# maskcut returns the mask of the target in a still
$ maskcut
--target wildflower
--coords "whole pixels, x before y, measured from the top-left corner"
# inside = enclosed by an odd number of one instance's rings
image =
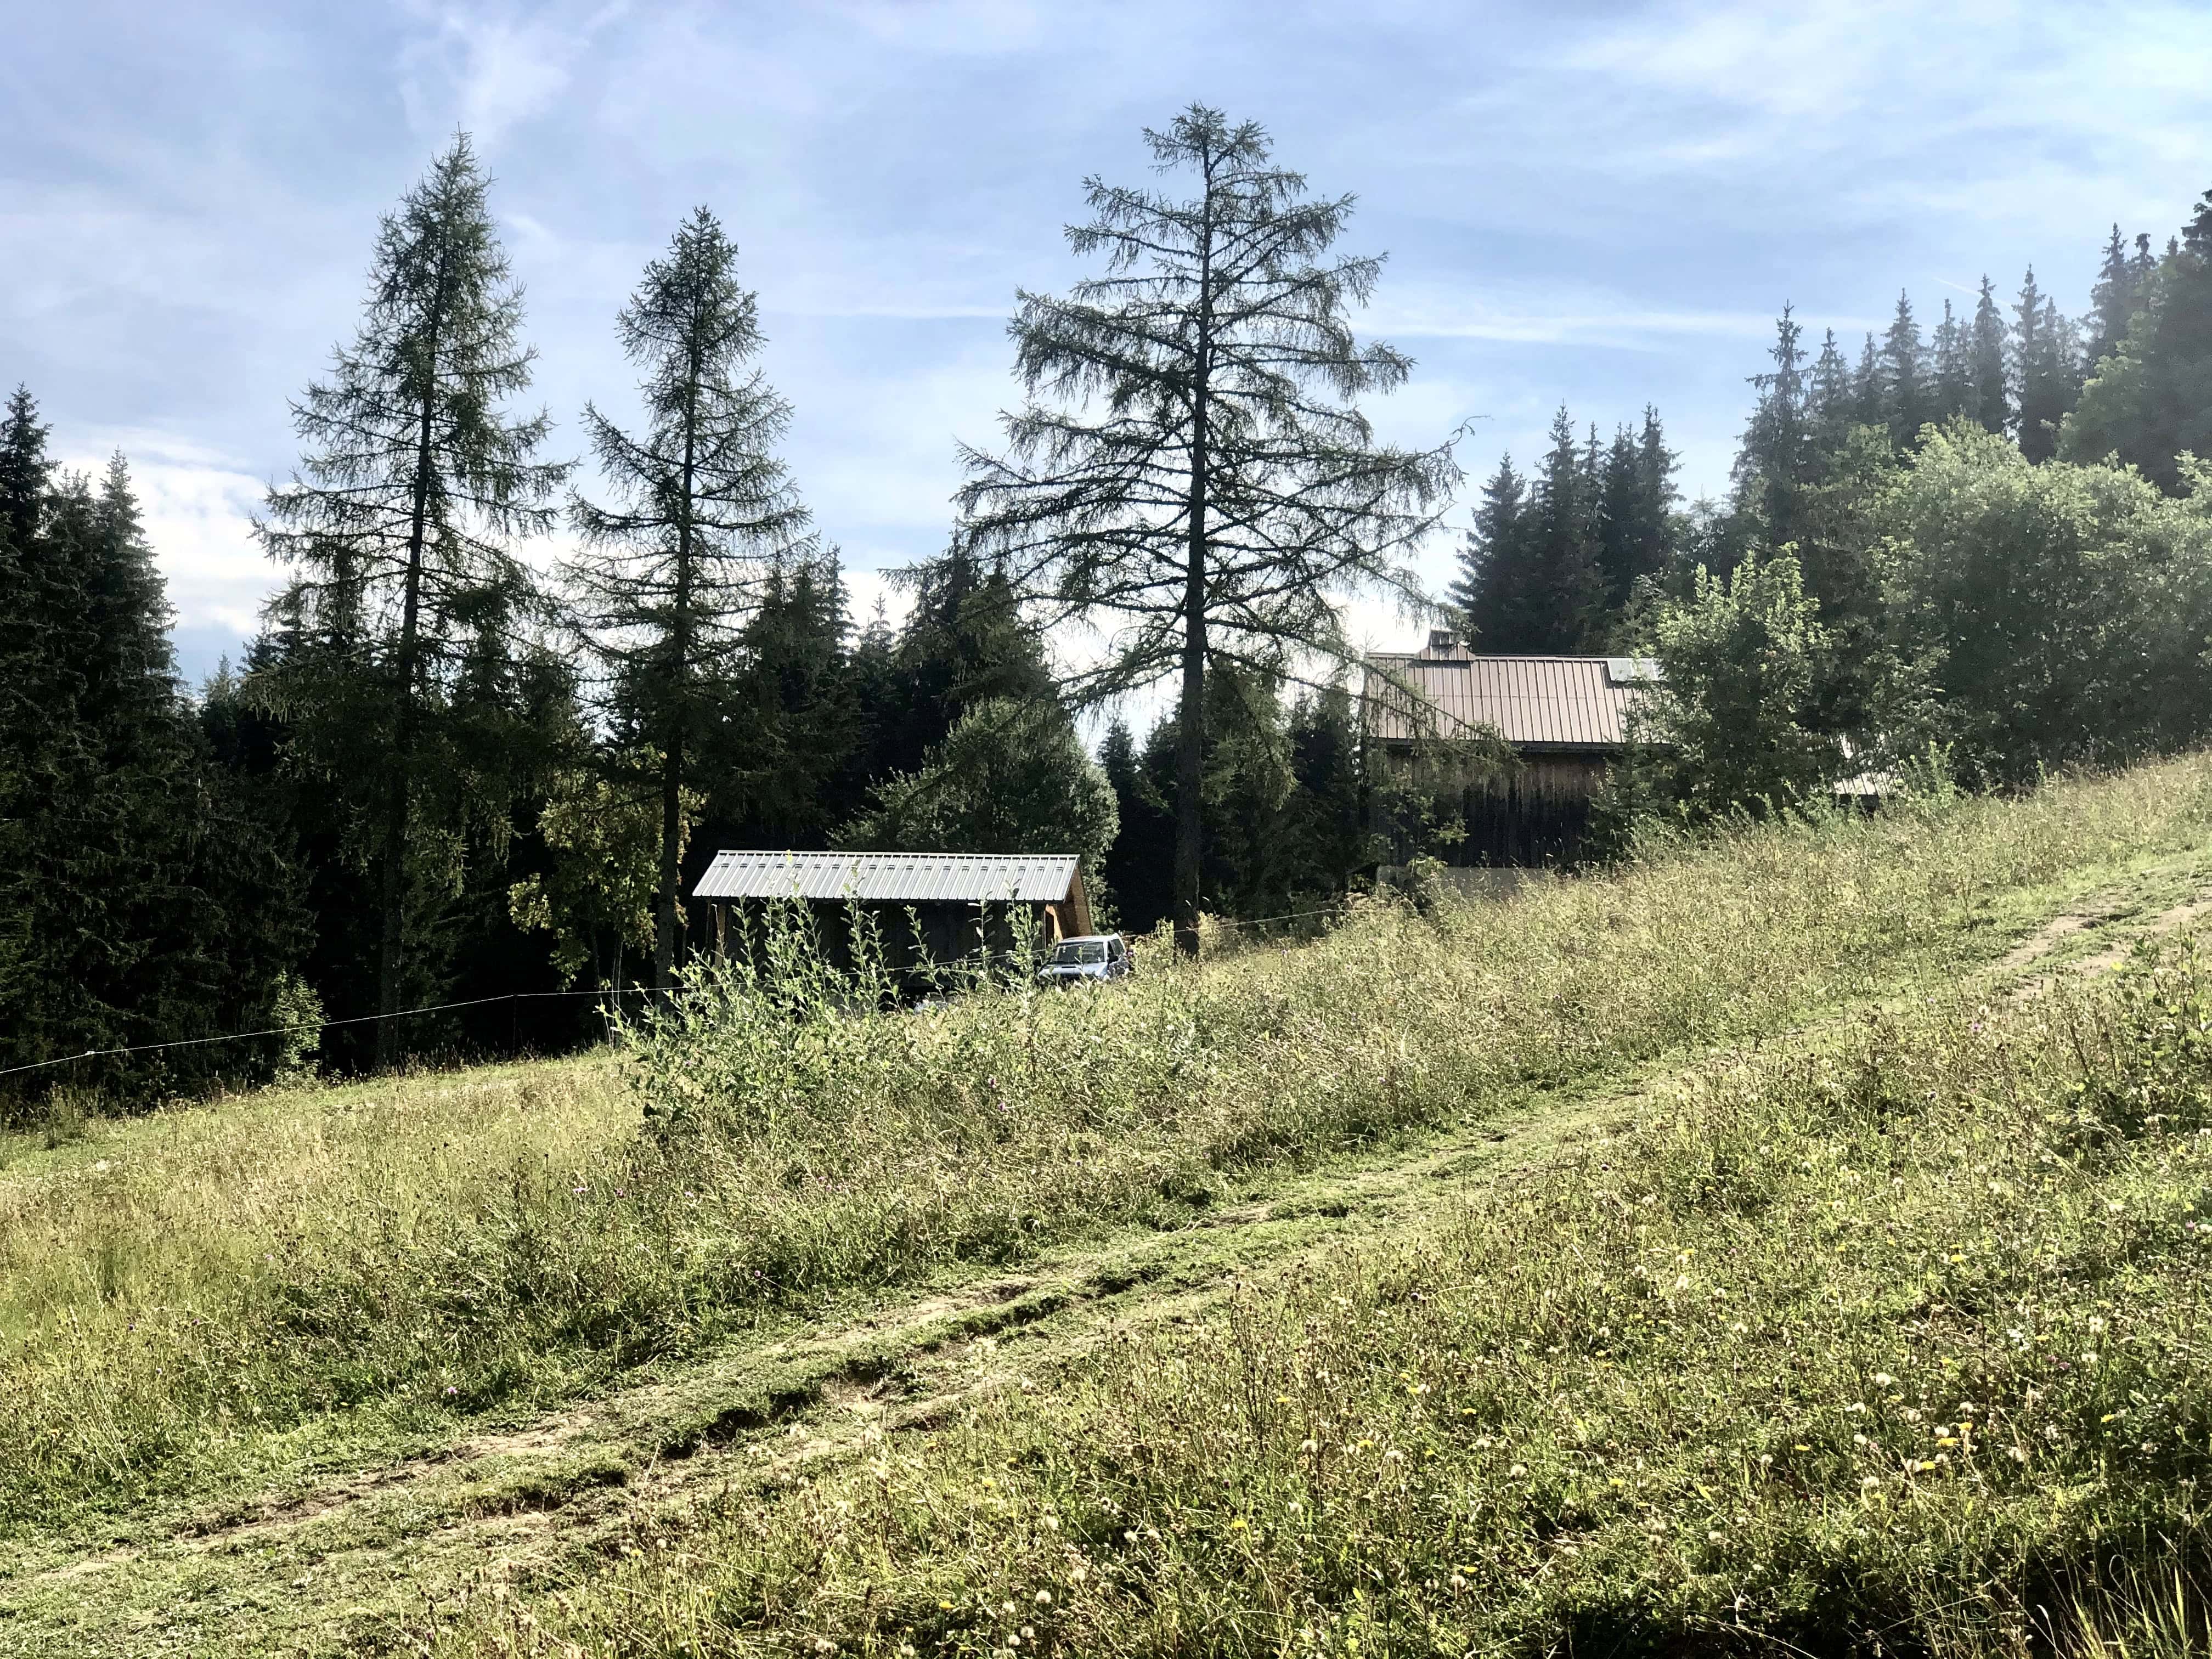
[[[1870,1475],[1862,1478],[1860,1484],[1863,1490],[1867,1490],[1875,1488],[1881,1484],[1878,1478]]]
[[[1034,1600],[1038,1606],[1048,1606],[1051,1603],[1052,1598],[1048,1591],[1040,1589],[1035,1595]]]
[[[1893,1385],[1896,1380],[1893,1376],[1886,1372],[1876,1372],[1873,1379],[1878,1387],[1886,1389]]]

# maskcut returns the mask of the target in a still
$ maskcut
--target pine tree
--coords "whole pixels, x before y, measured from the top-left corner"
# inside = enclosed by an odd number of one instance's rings
[[[1881,360],[1875,335],[1869,331],[1863,337],[1862,352],[1853,372],[1851,385],[1851,402],[1854,425],[1888,428],[1888,410]]]
[[[653,955],[654,987],[665,993],[678,966],[683,799],[701,786],[702,759],[742,656],[740,631],[766,572],[804,535],[807,517],[774,449],[789,424],[790,407],[748,363],[762,346],[756,296],[738,283],[735,249],[712,214],[702,206],[678,228],[665,256],[650,262],[617,324],[626,356],[642,368],[646,430],[635,437],[587,404],[585,423],[613,497],[607,507],[574,497],[570,515],[587,552],[565,568],[598,652],[612,672],[617,724],[652,760],[661,832]]]
[[[277,978],[297,948],[289,872],[224,799],[176,681],[167,594],[145,538],[127,466],[116,456],[96,489],[81,476],[51,481],[31,511],[7,500],[11,552],[9,715],[36,712],[28,724],[10,718],[1,775],[18,785],[4,805],[5,868],[0,868],[0,1000],[10,1011],[0,1040],[0,1063],[20,1063],[99,1048],[210,1036],[265,1013]],[[176,1084],[216,1067],[243,1075],[254,1055],[191,1050],[149,1060],[73,1068],[64,1080],[76,1086],[140,1085],[162,1074]],[[46,477],[41,430],[25,398],[9,437],[9,494]]]
[[[1209,672],[1224,666],[1268,672],[1290,652],[1355,659],[1335,599],[1360,586],[1413,590],[1399,562],[1432,530],[1459,476],[1448,446],[1417,453],[1377,445],[1356,399],[1401,384],[1412,362],[1387,346],[1356,343],[1345,313],[1372,294],[1381,261],[1358,257],[1322,261],[1347,222],[1352,199],[1310,200],[1302,176],[1271,166],[1265,131],[1196,105],[1147,139],[1160,169],[1194,172],[1200,192],[1188,201],[1088,181],[1091,222],[1068,233],[1074,252],[1106,254],[1107,275],[1079,285],[1068,299],[1024,294],[1012,326],[1018,373],[1032,401],[1006,420],[1003,456],[966,451],[962,532],[976,547],[1000,551],[1018,588],[1049,597],[1057,617],[1097,619],[1115,629],[1107,659],[1073,688],[1098,696],[1173,677],[1179,681],[1176,874],[1178,948],[1195,951],[1202,860],[1206,691]]]
[[[848,669],[848,618],[839,558],[834,548],[780,559],[772,568],[740,638],[742,653],[718,743],[701,748],[702,795],[735,833],[725,844],[797,848],[823,847],[830,831],[860,811],[866,798],[852,776],[852,759],[861,741],[861,712]]]
[[[1981,281],[1975,312],[1971,324],[1969,349],[1972,394],[1968,413],[1988,431],[2002,434],[2012,428],[2012,408],[2009,398],[2005,326],[1990,279],[1985,275]]]
[[[1957,317],[1951,300],[1945,298],[1942,319],[1932,336],[1932,373],[1930,419],[1947,422],[1967,414],[1974,403],[1970,342],[1966,325]]]
[[[1638,523],[1629,546],[1632,598],[1636,582],[1662,578],[1674,566],[1677,551],[1676,509],[1680,498],[1675,483],[1680,458],[1667,444],[1662,423],[1656,406],[1646,405],[1638,445]]]
[[[1529,604],[1526,514],[1528,509],[1526,483],[1506,453],[1483,489],[1472,529],[1467,536],[1458,556],[1458,574],[1447,596],[1462,636],[1477,651],[1494,653],[1517,649],[1513,641]]]
[[[544,416],[510,420],[501,406],[529,386],[533,354],[519,343],[522,307],[488,206],[488,182],[465,135],[459,136],[380,226],[362,329],[353,345],[337,349],[331,379],[312,384],[292,413],[305,452],[291,484],[270,491],[258,532],[270,553],[298,573],[271,611],[279,618],[357,608],[363,643],[337,683],[280,682],[265,689],[273,702],[376,711],[374,721],[349,723],[343,752],[321,757],[326,772],[374,775],[377,796],[368,852],[378,869],[378,1012],[389,1015],[402,1004],[416,857],[447,830],[423,821],[418,782],[443,775],[433,758],[447,694],[474,617],[511,617],[531,592],[526,570],[512,550],[515,538],[550,529],[556,514],[548,501],[567,469],[536,459],[550,423]],[[390,1018],[379,1026],[379,1061],[395,1060],[403,1033]]]
[[[1777,322],[1777,338],[1769,353],[1773,368],[1750,379],[1759,396],[1739,448],[1735,471],[1736,500],[1753,514],[1769,545],[1779,546],[1796,539],[1801,494],[1807,482],[1810,461],[1806,376],[1802,346],[1802,325],[1796,321],[1791,306],[1786,305]]]
[[[2138,272],[2117,222],[2112,225],[2097,280],[2093,287],[2086,362],[2093,374],[2105,359],[2114,355],[2125,337],[2137,303]],[[2147,249],[2148,237],[2140,239]]]
[[[1881,353],[1881,402],[1893,446],[1901,451],[1913,446],[1930,414],[1926,354],[1907,293],[1900,291],[1891,325],[1885,334]]]
[[[1855,417],[1851,371],[1836,338],[1833,329],[1826,330],[1821,348],[1810,373],[1808,386],[1808,421],[1816,471],[1825,474],[1827,459],[1839,451]]]
[[[1584,452],[1577,441],[1566,408],[1561,405],[1551,429],[1551,447],[1534,487],[1529,511],[1527,557],[1529,578],[1513,650],[1543,654],[1578,654],[1589,647],[1602,623],[1603,586],[1595,537],[1595,501],[1591,497]]]
[[[2018,441],[2021,452],[2031,462],[2040,463],[2056,453],[2062,421],[2078,395],[2075,342],[2071,325],[2058,312],[2055,302],[2039,291],[2032,266],[2027,271],[2016,302],[2013,350],[2017,376]]]

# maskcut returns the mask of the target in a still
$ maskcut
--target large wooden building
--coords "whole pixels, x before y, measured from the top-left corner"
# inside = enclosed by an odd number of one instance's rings
[[[1455,790],[1465,838],[1445,848],[1446,861],[1453,866],[1540,866],[1572,861],[1588,833],[1592,799],[1629,744],[1629,712],[1657,678],[1657,665],[1645,659],[1474,654],[1453,633],[1440,629],[1416,653],[1379,654],[1372,659],[1363,695],[1364,735],[1372,779],[1393,767],[1403,776],[1424,750],[1455,743],[1502,744],[1510,757],[1503,767],[1479,767]]]

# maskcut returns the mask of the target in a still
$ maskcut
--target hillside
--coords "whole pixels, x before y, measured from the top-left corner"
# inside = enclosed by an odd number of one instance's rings
[[[1362,912],[1321,943],[1152,973],[1108,996],[981,996],[933,1017],[793,1018],[732,987],[712,1032],[664,1034],[640,1054],[257,1095],[133,1122],[64,1125],[0,1149],[0,1510],[9,1540],[0,1652],[1309,1652],[1377,1653],[1712,1645],[1995,1652],[2029,1646],[2042,1619],[2117,1629],[2173,1595],[2167,1566],[2199,1549],[2208,1393],[2197,1358],[2210,989],[2185,948],[2212,882],[2212,764],[2198,757],[2003,801],[1913,803],[1881,818],[1759,830],[1464,913]]]

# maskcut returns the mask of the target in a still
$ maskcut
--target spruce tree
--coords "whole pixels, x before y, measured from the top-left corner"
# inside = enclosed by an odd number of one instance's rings
[[[915,598],[897,641],[895,659],[900,694],[899,721],[878,770],[911,771],[919,767],[924,750],[939,744],[973,704],[992,699],[1022,701],[1057,699],[1057,685],[1037,635],[1005,568],[987,565],[957,539],[945,553],[899,574]]]
[[[1932,335],[1932,374],[1929,419],[1947,422],[1966,415],[1974,403],[1970,342],[1967,327],[1956,314],[1951,300],[1945,298],[1942,319]]]
[[[1551,447],[1533,488],[1527,540],[1528,582],[1513,650],[1541,654],[1579,654],[1589,647],[1602,623],[1603,586],[1595,544],[1595,511],[1583,449],[1577,441],[1566,409],[1561,405],[1551,429]]]
[[[1003,455],[966,450],[962,532],[974,547],[999,551],[1016,584],[1053,607],[1044,620],[1093,618],[1110,630],[1104,660],[1072,684],[1078,696],[1103,696],[1172,677],[1178,682],[1176,871],[1178,948],[1194,953],[1200,895],[1207,678],[1219,667],[1273,673],[1293,656],[1356,659],[1336,599],[1362,586],[1415,591],[1402,559],[1431,532],[1459,475],[1448,447],[1413,453],[1377,444],[1357,399],[1403,382],[1411,360],[1387,346],[1355,341],[1346,313],[1372,294],[1381,261],[1329,255],[1352,211],[1352,198],[1310,199],[1303,176],[1273,166],[1265,131],[1195,105],[1147,139],[1160,169],[1194,173],[1199,194],[1184,199],[1088,180],[1092,221],[1067,233],[1076,254],[1104,253],[1107,270],[1062,298],[1024,293],[1010,329],[1029,404],[1006,419]]]
[[[1862,351],[1852,374],[1851,389],[1852,417],[1854,425],[1888,428],[1888,405],[1880,354],[1875,335],[1869,331],[1863,337]]]
[[[1807,382],[1802,345],[1802,325],[1796,321],[1791,306],[1786,305],[1777,322],[1777,337],[1769,354],[1774,368],[1750,379],[1759,396],[1739,448],[1735,476],[1738,503],[1753,514],[1768,544],[1776,547],[1794,540],[1798,532],[1801,494],[1808,480],[1810,459]]]
[[[2141,301],[2121,346],[2081,394],[2079,410],[2066,422],[2066,452],[2069,459],[2093,463],[2115,453],[2172,494],[2188,488],[2178,461],[2183,453],[2212,457],[2212,191],[2206,192],[2183,237],[2169,242],[2164,260],[2136,276]],[[2148,256],[2148,238],[2139,241],[2137,264]]]
[[[1883,413],[1893,447],[1902,450],[1912,446],[1930,414],[1926,353],[1907,293],[1900,291],[1891,325],[1885,332],[1881,352],[1881,378]]]
[[[2012,409],[2008,391],[2007,345],[2005,326],[1990,279],[1985,274],[1981,282],[1976,307],[1970,327],[1969,349],[1972,399],[1968,412],[1986,430],[2002,434],[2012,428]]]
[[[1473,524],[1458,556],[1458,574],[1446,597],[1462,636],[1473,649],[1488,653],[1511,651],[1528,605],[1530,579],[1528,565],[1526,483],[1514,467],[1510,453],[1502,456],[1498,466],[1483,487]]]
[[[29,514],[10,511],[9,623],[8,732],[0,776],[14,783],[0,817],[0,1000],[10,1014],[0,1029],[0,1065],[216,1034],[260,1020],[298,945],[289,873],[254,826],[231,810],[176,681],[167,593],[147,543],[126,465],[116,456],[97,487],[80,476],[51,481]],[[180,1085],[216,1069],[246,1076],[257,1057],[250,1051],[189,1050],[161,1057],[77,1067],[53,1078],[76,1086]],[[11,489],[44,477],[43,434],[24,400],[10,447]]]
[[[324,621],[357,630],[360,644],[342,665],[321,657],[307,666],[340,669],[337,680],[282,677],[264,690],[273,702],[330,711],[343,708],[343,750],[319,757],[325,775],[371,777],[375,797],[367,850],[378,872],[378,1012],[389,1016],[402,1006],[417,853],[449,839],[448,824],[425,822],[417,783],[445,775],[432,757],[473,618],[511,619],[532,591],[514,541],[553,526],[551,496],[568,469],[537,459],[550,423],[544,416],[511,419],[502,406],[528,386],[534,354],[520,343],[522,305],[489,210],[488,184],[466,135],[459,135],[380,226],[361,332],[291,410],[303,457],[290,484],[270,490],[258,532],[270,553],[297,573],[270,614]],[[378,1060],[396,1059],[403,1034],[390,1018],[379,1025]]]
[[[564,568],[584,622],[613,678],[617,723],[651,759],[661,837],[654,912],[653,985],[665,992],[678,965],[684,797],[700,785],[703,757],[742,657],[741,629],[768,570],[805,535],[806,514],[775,450],[789,424],[790,407],[748,363],[763,345],[756,296],[738,283],[735,249],[712,214],[700,207],[678,228],[665,255],[649,264],[617,324],[626,356],[641,369],[646,428],[635,436],[587,404],[585,424],[612,497],[605,507],[576,496],[570,513],[586,553]]]
[[[1637,440],[1629,427],[1619,426],[1605,456],[1599,487],[1597,523],[1598,560],[1603,585],[1604,635],[1609,640],[1614,623],[1626,607],[1639,569],[1638,551],[1644,525],[1643,485]]]
[[[1674,566],[1676,555],[1676,507],[1680,497],[1675,483],[1680,458],[1667,444],[1662,423],[1656,406],[1646,405],[1638,445],[1638,522],[1629,549],[1632,599],[1635,584],[1646,579],[1662,579]]]
[[[2137,302],[2138,274],[2118,222],[2112,224],[2098,276],[2093,288],[2085,361],[2089,372],[2095,373],[2104,360],[2115,355],[2124,339]]]
[[[1817,472],[1825,476],[1828,458],[1839,452],[1855,417],[1851,371],[1836,338],[1833,329],[1825,331],[1821,348],[1810,373],[1808,384],[1808,422]]]
[[[2058,313],[2055,301],[2040,292],[2031,266],[2018,295],[2014,331],[2014,358],[2016,366],[2018,441],[2021,453],[2033,463],[2045,461],[2056,453],[2062,422],[2078,393],[2074,335],[2070,324]]]
[[[805,848],[824,846],[830,831],[860,810],[866,797],[852,775],[852,760],[861,742],[861,712],[848,669],[849,622],[838,555],[833,549],[805,550],[775,561],[739,638],[742,657],[723,717],[723,738],[699,749],[700,790],[713,820],[732,827],[734,845]]]

